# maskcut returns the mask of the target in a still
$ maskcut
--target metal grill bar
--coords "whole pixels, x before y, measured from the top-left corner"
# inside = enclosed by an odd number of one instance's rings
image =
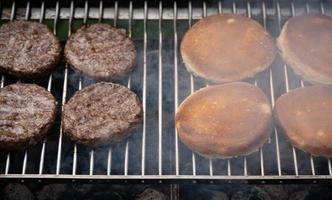
[[[232,6],[232,13],[237,13],[236,1],[233,1]]]
[[[324,15],[325,15],[325,9],[323,1],[320,2],[321,13]]]
[[[207,2],[203,1],[202,8],[202,18],[203,18],[207,16],[207,12],[206,3]],[[211,159],[209,159],[209,172],[210,176],[213,176],[213,163]],[[205,85],[208,86],[208,83]]]
[[[310,6],[308,1],[306,1],[306,13],[309,13],[310,11]]]
[[[75,143],[73,151],[73,164],[72,171],[72,175],[76,175],[77,165],[77,146]]]
[[[279,33],[281,30],[281,17],[280,6],[279,2],[276,2],[277,17],[278,21],[278,27]],[[283,67],[285,80],[285,86],[286,92],[289,92],[289,85],[288,76],[287,67],[284,63]],[[297,160],[296,151],[294,147],[292,145],[292,149],[294,165],[295,174],[298,175],[298,169]],[[293,5],[291,8],[293,12]]]
[[[247,176],[248,175],[247,168],[247,158],[248,157],[244,156],[243,161],[244,165],[243,163],[244,167],[244,176]]]
[[[110,175],[111,174],[111,170],[112,154],[112,148],[110,145],[108,152],[107,167],[107,175]],[[114,10],[117,12],[114,12],[113,26],[116,27],[117,25],[118,9],[118,4],[116,0],[114,4]],[[100,15],[101,17],[101,12]]]
[[[315,168],[314,160],[312,155],[310,155],[310,163],[312,171],[312,175],[316,175]],[[310,10],[310,6],[308,2],[306,2],[306,14],[309,14]],[[302,79],[301,79],[300,83],[301,87],[304,87],[304,83]]]
[[[250,18],[251,18],[252,14],[251,16],[251,6],[249,1],[247,1],[247,11],[246,9],[247,17]],[[262,160],[263,162],[262,155],[263,157],[262,152],[262,148],[260,148],[260,157],[261,155],[260,159],[261,163],[260,161],[261,167],[261,172],[262,176],[264,174],[264,170],[263,165],[264,167]],[[244,165],[243,169],[244,167],[244,174],[246,175],[248,170],[247,169],[247,163],[246,156],[244,156],[245,160]],[[234,1],[233,7],[233,11],[237,12],[236,11],[236,5]],[[257,86],[257,82],[256,78],[254,82],[255,86]]]
[[[176,111],[178,107],[178,43],[177,24],[177,17],[178,13],[177,8],[177,4],[175,0],[174,5],[173,21],[174,39],[174,86],[175,100],[174,98],[175,104],[174,102],[175,109],[174,109],[176,113]],[[179,174],[179,149],[178,134],[175,126],[175,162],[176,176],[180,175]]]
[[[158,159],[159,157],[158,164],[158,174],[161,175],[162,175],[162,128],[163,124],[162,126],[163,115],[162,117],[163,110],[162,105],[163,101],[162,100],[163,92],[162,77],[163,79],[162,73],[163,75],[162,54],[162,50],[163,46],[162,41],[163,40],[162,35],[162,14],[163,10],[162,6],[162,2],[160,0],[159,5],[159,14],[158,27],[159,37],[158,58],[159,58],[158,62],[158,66],[159,70],[158,75],[159,84],[158,86],[159,90],[158,95],[158,126],[159,130],[158,131],[159,137],[158,144],[159,154]]]
[[[207,16],[206,3],[204,0],[202,6],[203,6],[202,9],[202,17],[206,17]]]
[[[264,160],[263,147],[261,147],[260,149],[259,147],[260,159],[261,174],[263,177],[265,173],[264,170]],[[252,14],[251,9],[251,5],[249,1],[247,1],[247,15],[250,19],[252,15],[251,12]],[[258,86],[257,81],[257,79],[255,79],[254,84],[256,86]],[[245,164],[244,168],[248,167]],[[247,172],[247,169],[246,170]]]
[[[8,175],[10,164],[10,153],[8,153],[6,159],[5,175]]]
[[[146,93],[147,85],[146,87],[147,77],[147,28],[148,12],[147,1],[144,1],[144,33],[143,38],[144,36],[143,53],[143,92],[142,96],[143,100],[143,124],[142,143],[142,151],[141,170],[141,174],[144,175],[145,175],[145,156],[146,128]]]
[[[103,17],[104,8],[103,7],[103,2],[104,1],[100,0],[99,7],[99,13],[98,22],[100,23]]]
[[[321,14],[325,15],[325,9],[323,1],[320,2]],[[328,164],[329,174],[332,175],[332,172],[331,159],[328,159]]]
[[[11,9],[10,21],[13,21],[15,18],[15,14],[16,6],[15,1],[13,1]],[[5,174],[7,175],[9,171],[10,165],[10,152],[7,153],[6,163]],[[1,88],[3,88],[4,87],[5,79],[4,75],[2,75],[1,78]]]
[[[39,175],[41,175],[43,171],[44,162],[45,150],[46,143],[47,139],[46,138],[44,139],[43,140],[41,152],[40,158],[39,171]],[[41,16],[39,22],[42,23],[44,18],[45,12],[45,5],[44,0],[41,4]],[[49,75],[49,76],[47,88],[48,91],[51,92],[52,82],[52,74]],[[53,31],[54,33],[54,30]]]
[[[9,171],[10,161],[10,153],[7,153],[6,160],[5,171],[5,175],[7,175]],[[12,10],[10,19],[13,20],[14,16],[15,5],[15,1],[13,1],[12,7],[11,11]],[[1,78],[0,88],[3,88],[4,86],[5,79],[3,74],[2,73]],[[1,2],[0,1],[0,6],[2,6]]]
[[[74,144],[73,155],[73,163],[72,174],[75,175],[76,175],[77,167],[77,155],[78,153],[77,144]],[[79,77],[79,83],[78,90],[81,90],[82,88],[82,77]]]
[[[27,157],[27,150],[25,150],[24,155],[22,169],[22,175],[25,175],[26,171]]]
[[[187,28],[190,28],[192,24],[192,5],[190,0],[188,3],[188,25],[189,27]],[[192,167],[194,169],[192,169],[194,177],[196,174],[196,161],[195,154],[196,153],[192,152]],[[194,79],[192,74],[190,74],[190,93],[192,94],[194,91],[195,90],[194,85]]]
[[[115,1],[114,6],[114,17],[113,20],[114,18],[113,24],[115,28],[117,24],[118,14],[119,16],[118,5],[118,1]]]
[[[111,173],[111,167],[112,153],[112,148],[109,148],[108,152],[107,163],[107,175],[110,175]]]
[[[91,149],[89,153],[90,157],[89,174],[90,176],[93,175],[94,165],[94,151],[95,153],[94,149]],[[89,9],[88,1],[86,0],[85,2],[84,11],[85,15],[84,13],[83,23],[85,27],[87,24]],[[80,86],[79,90],[82,89],[82,76],[80,76],[79,82]],[[99,16],[101,15],[100,13]]]
[[[129,143],[130,139],[129,138],[126,142],[125,153],[124,172],[124,175],[127,176],[128,174],[128,164],[129,148]],[[130,39],[132,36],[132,26],[131,28],[132,20],[132,1],[130,1],[129,4],[129,9],[128,26],[128,32]],[[131,87],[131,74],[128,79],[127,87],[130,89]]]
[[[63,89],[61,107],[61,111],[63,112],[64,105],[66,101],[67,92],[68,78],[68,64],[66,63],[65,67],[64,76]],[[62,128],[61,128],[60,129],[58,145],[57,161],[56,168],[56,175],[59,175],[60,173],[61,161],[62,141],[63,133]],[[74,3],[75,2],[71,1],[70,6],[70,16],[68,25],[69,27],[68,34],[68,38],[71,34],[71,30],[73,18],[74,8]],[[60,127],[63,127],[62,126],[62,122],[61,120]],[[59,4],[59,1],[57,1],[57,4]]]
[[[230,176],[231,176],[231,162],[229,158],[227,161],[227,175]]]
[[[209,172],[210,176],[213,176],[213,164],[212,161],[213,163],[212,159],[209,159]]]
[[[26,171],[26,167],[28,158],[28,151],[26,148],[24,151],[24,155],[22,167],[22,175],[25,175]],[[30,3],[31,2],[27,1],[26,12],[25,16],[25,20],[29,20],[30,12]],[[19,82],[21,82],[20,78],[18,81]]]
[[[314,176],[310,175],[297,175],[299,176],[291,175],[276,176],[270,175],[264,175],[266,176],[256,175],[244,176],[240,175],[232,176],[228,176],[216,175],[212,176],[206,175],[198,175],[194,176],[182,175],[174,176],[176,175],[165,175],[161,176],[157,175],[129,175],[125,177],[122,175],[110,175],[112,176],[96,175],[91,176],[89,175],[78,175],[74,176],[65,174],[61,174],[60,176],[52,174],[46,174],[37,177],[33,174],[27,174],[23,177],[19,174],[9,174],[2,178],[13,179],[24,179],[33,180],[37,178],[40,180],[44,179],[47,180],[57,179],[64,180],[97,180],[112,181],[127,182],[128,180],[136,182],[153,181],[163,179],[161,180],[174,182],[175,181],[188,181],[192,182],[201,181],[205,184],[207,180],[214,181],[238,181],[243,182],[243,180],[254,181],[252,182],[259,181],[263,182],[271,180],[286,182],[291,180],[296,181],[301,181],[304,183],[316,182],[315,181],[319,180],[323,183],[331,183],[331,176],[327,175]]]
[[[13,21],[15,19],[15,15],[16,7],[15,1],[13,1],[11,9],[10,21]],[[8,174],[9,169],[10,165],[10,153],[7,154],[6,165],[5,174]],[[26,171],[24,170],[27,157],[26,150],[25,153],[23,161],[23,167],[22,172]],[[2,75],[1,84],[2,86],[0,87],[4,87],[4,84],[5,80],[4,75]],[[29,9],[25,9],[28,11],[25,13],[28,13]],[[27,5],[29,6],[30,4],[28,3]]]
[[[47,139],[43,140],[40,152],[40,158],[36,174],[28,174],[27,169],[29,155],[29,165],[33,158],[29,150],[24,151],[21,173],[17,174],[11,174],[11,154],[7,152],[4,174],[0,177],[11,178],[29,178],[36,177],[40,178],[105,179],[148,179],[190,179],[196,180],[204,179],[219,180],[255,179],[259,180],[276,179],[282,180],[288,179],[332,179],[331,159],[327,159],[327,175],[321,174],[319,168],[315,167],[320,161],[310,154],[305,158],[311,161],[308,166],[310,175],[303,175],[301,165],[297,163],[303,159],[297,149],[291,147],[294,170],[290,175],[283,174],[282,169],[288,169],[287,164],[281,165],[281,154],[289,153],[279,147],[280,140],[277,129],[274,129],[274,137],[270,139],[275,141],[275,146],[268,144],[259,149],[258,156],[260,168],[259,175],[251,175],[252,168],[250,164],[251,158],[246,156],[240,158],[243,165],[243,175],[238,175],[238,162],[239,158],[225,160],[227,164],[226,175],[218,175],[218,162],[210,159],[204,159],[208,171],[207,175],[201,175],[200,166],[196,164],[198,155],[191,153],[192,175],[183,175],[188,173],[182,171],[182,166],[180,142],[174,126],[174,150],[175,158],[171,159],[175,168],[170,175],[166,175],[165,157],[163,158],[165,152],[163,136],[164,135],[163,122],[164,118],[163,113],[164,105],[163,94],[164,90],[163,79],[167,78],[164,52],[171,50],[174,57],[172,63],[174,67],[174,109],[175,113],[179,103],[179,93],[182,89],[182,77],[179,77],[179,61],[178,54],[179,40],[178,36],[184,28],[180,26],[184,24],[189,28],[193,25],[192,20],[201,18],[213,13],[231,12],[236,13],[245,13],[249,18],[258,16],[262,21],[262,27],[266,28],[273,16],[279,32],[282,26],[282,17],[296,16],[296,5],[291,1],[288,8],[281,8],[278,1],[271,7],[263,1],[257,6],[248,0],[243,4],[233,1],[229,7],[220,1],[216,2],[214,7],[208,7],[204,0],[200,8],[194,8],[189,0],[187,8],[179,8],[175,1],[172,9],[164,7],[160,1],[158,8],[149,8],[146,0],[143,8],[133,8],[133,1],[129,2],[129,8],[119,8],[117,0],[112,8],[104,8],[103,1],[101,0],[98,8],[90,8],[87,0],[86,0],[83,8],[75,8],[73,0],[70,4],[70,8],[60,8],[58,0],[53,8],[47,8],[43,0],[38,8],[31,8],[31,3],[27,1],[26,7],[17,9],[14,1],[11,6],[8,19],[12,20],[16,18],[29,20],[36,19],[43,23],[47,19],[53,19],[53,33],[57,34],[58,19],[68,19],[68,36],[70,36],[74,19],[83,20],[84,25],[91,19],[95,19],[100,22],[105,19],[113,19],[114,26],[128,20],[128,33],[131,38],[134,31],[132,20],[143,20],[143,35],[133,37],[142,37],[143,43],[143,52],[142,103],[144,108],[142,138],[140,175],[132,175],[129,171],[131,164],[129,149],[134,147],[129,138],[125,144],[123,164],[123,175],[112,171],[112,153],[114,154],[111,147],[107,150],[105,158],[106,166],[105,175],[96,175],[95,168],[97,151],[93,150],[89,151],[88,171],[86,175],[77,173],[79,148],[75,144],[72,150],[72,172],[69,176],[62,173],[62,142],[63,136],[61,127],[59,134],[56,159],[56,171],[54,175],[44,172]],[[147,75],[150,47],[148,48],[149,41],[153,47],[153,32],[149,33],[150,29],[149,24],[156,22],[158,35],[155,39],[158,55],[157,78],[158,86],[156,86],[158,102],[157,110],[158,114],[158,138],[156,142],[158,149],[156,163],[158,170],[154,174],[146,175],[146,169],[150,169],[150,166],[146,166],[146,157],[150,152],[146,150],[149,127],[149,122],[146,122],[149,96]],[[267,82],[270,93],[270,102],[274,108],[276,95],[275,89],[281,89],[276,85],[278,79],[273,69],[277,67],[282,71],[284,78],[283,85],[287,93],[290,89],[290,69],[284,64],[268,69]],[[264,150],[275,148],[277,169],[276,175],[271,175],[269,171],[269,165],[264,162]],[[69,78],[68,63],[64,69],[61,107],[62,111],[67,98],[68,82]],[[324,2],[322,0],[317,7],[311,6],[310,2],[306,2],[302,8],[307,14],[318,9],[322,14],[326,13]],[[172,47],[167,50],[167,33],[163,31],[167,26],[167,19],[171,19],[173,24]],[[189,83],[185,83],[191,94],[200,86],[194,84],[199,83],[192,75],[188,73]],[[47,90],[52,91],[52,74],[47,79]],[[261,82],[258,76],[252,81],[256,85],[265,86],[265,83]],[[4,87],[6,77],[2,75],[0,87]],[[78,89],[83,88],[82,77],[80,77]],[[127,83],[128,88],[131,88],[131,75]],[[306,84],[302,79],[299,84],[302,88]],[[2,13],[3,19],[7,19]],[[23,16],[15,13],[23,13]]]
[[[119,8],[116,0],[115,2],[115,8],[105,8],[103,11],[103,19],[114,19],[116,14],[118,20],[123,20],[121,19],[128,20],[128,8]],[[158,20],[159,8],[149,8],[149,12],[147,17],[151,20]],[[133,19],[144,20],[144,8],[135,8]],[[165,8],[163,12],[163,20],[173,20],[173,9]],[[187,20],[187,8],[178,8],[178,15],[177,20]],[[99,9],[101,9],[97,7],[95,8],[90,8],[90,12],[88,17],[91,19],[99,19]],[[78,19],[82,19],[84,16],[84,8],[76,8],[74,13],[73,18]],[[61,19],[70,19],[70,8],[62,8],[60,13]],[[197,19],[201,19],[202,13],[202,8],[193,8],[193,14],[192,18],[196,20]],[[45,11],[45,18],[49,19],[54,18],[55,12],[55,8],[47,8]],[[41,8],[31,8],[31,15],[30,19],[40,19],[39,9]],[[219,5],[214,6],[216,7],[211,7],[207,8],[207,12],[212,13],[217,13],[219,10]],[[275,10],[271,8],[267,8],[267,15],[275,15]],[[255,7],[252,11],[253,14],[256,15],[260,14],[260,9]],[[227,7],[220,3],[222,10],[232,11],[232,8]],[[18,13],[22,13],[25,12],[25,8],[18,8]],[[238,8],[238,10],[245,13],[246,8]],[[9,17],[4,14],[3,19],[9,19]],[[25,18],[18,14],[17,18],[20,19]]]
[[[274,128],[275,139],[276,143],[276,151],[277,159],[278,175],[281,176],[281,166],[280,157],[279,142],[279,138],[278,133],[276,128]],[[269,77],[270,93],[271,107],[274,108],[275,101],[274,86],[273,79],[272,68],[270,68],[269,71]],[[263,0],[261,9],[262,9],[263,26],[266,30],[266,6],[264,1]]]
[[[129,149],[129,138],[126,142],[125,150],[125,154],[124,169],[124,175],[127,176],[128,174],[128,163]]]
[[[30,1],[27,1],[26,12],[25,16],[25,20],[29,20],[30,12]]]
[[[94,165],[94,152],[93,148],[90,152],[90,159],[89,174],[90,176],[93,175]]]
[[[191,20],[192,22],[192,8],[191,1],[189,1],[188,4],[188,28],[190,28],[192,23]],[[196,159],[195,154],[196,153],[192,152],[192,164],[193,170],[192,168],[193,172],[193,176],[196,176]],[[194,82],[194,78],[192,74],[190,74],[190,94],[192,94],[195,90]]]
[[[222,4],[222,2],[220,0],[218,3],[218,13],[220,13],[221,14],[223,9]]]

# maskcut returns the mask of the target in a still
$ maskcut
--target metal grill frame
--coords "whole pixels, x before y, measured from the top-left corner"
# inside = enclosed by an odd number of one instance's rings
[[[174,37],[174,47],[173,51],[174,57],[174,109],[176,110],[179,104],[178,71],[178,64],[181,59],[178,51],[179,41],[177,30],[177,20],[188,20],[188,27],[192,26],[192,20],[199,19],[208,15],[208,13],[222,13],[224,9],[221,0],[216,7],[208,8],[204,1],[201,8],[193,8],[190,0],[188,3],[188,8],[178,8],[175,1],[173,8],[163,8],[161,0],[159,3],[159,8],[149,8],[146,0],[142,8],[133,9],[133,2],[130,0],[128,8],[119,8],[117,0],[112,8],[104,8],[102,0],[101,0],[98,8],[90,8],[87,0],[83,8],[75,8],[74,1],[71,1],[69,8],[61,8],[57,0],[55,8],[45,8],[45,4],[43,1],[40,8],[31,8],[29,0],[25,8],[16,9],[15,0],[10,9],[10,20],[15,19],[16,10],[20,10],[25,13],[24,19],[39,19],[40,23],[45,19],[54,19],[54,24],[53,31],[55,35],[58,19],[68,19],[69,25],[68,36],[73,32],[71,30],[73,19],[83,19],[83,23],[86,24],[88,18],[101,20],[102,19],[113,19],[116,27],[118,18],[128,20],[128,29],[129,37],[132,37],[132,20],[144,20],[143,35],[143,86],[142,95],[143,109],[146,110],[147,89],[147,53],[148,47],[147,20],[157,20],[159,33],[158,38],[158,123],[158,133],[159,137],[158,141],[158,173],[153,175],[146,175],[145,171],[146,167],[145,163],[146,133],[146,112],[144,112],[143,119],[141,170],[141,175],[134,175],[128,174],[128,157],[130,145],[127,140],[125,148],[124,171],[124,175],[115,175],[111,174],[112,147],[108,150],[106,175],[94,175],[94,150],[90,150],[89,174],[84,175],[76,174],[77,162],[77,147],[75,143],[73,154],[72,174],[61,174],[61,159],[63,134],[61,128],[59,134],[56,167],[56,174],[47,174],[43,173],[46,139],[43,140],[39,163],[39,174],[27,174],[26,169],[28,154],[26,149],[24,155],[21,174],[9,174],[11,159],[11,154],[7,153],[5,169],[5,173],[0,175],[0,179],[7,180],[15,179],[20,180],[78,180],[86,181],[101,180],[121,182],[133,181],[137,182],[164,181],[174,182],[183,181],[206,181],[210,182],[223,181],[228,181],[273,182],[277,183],[298,181],[305,182],[331,182],[332,178],[332,170],[330,158],[328,161],[328,175],[316,175],[313,156],[310,156],[311,174],[305,175],[299,174],[298,165],[297,151],[293,146],[292,149],[294,168],[294,175],[286,175],[282,174],[282,162],[280,156],[278,132],[276,128],[270,139],[274,139],[276,144],[276,155],[269,156],[276,156],[278,173],[274,175],[265,175],[264,164],[264,154],[261,148],[259,151],[261,175],[248,175],[247,170],[247,156],[243,157],[243,175],[232,175],[232,168],[230,160],[227,160],[227,175],[214,175],[213,165],[213,161],[209,160],[209,175],[196,175],[196,154],[192,152],[192,161],[193,175],[181,175],[179,168],[179,147],[178,134],[174,128],[175,150],[175,173],[171,175],[162,175],[162,137],[163,117],[162,113],[163,97],[162,99],[163,89],[162,81],[163,75],[163,44],[162,21],[166,19],[173,21]],[[279,32],[281,29],[281,23],[282,11],[277,0],[275,4],[275,8],[267,8],[263,0],[260,8],[251,8],[250,1],[246,1],[246,7],[238,8],[246,11],[248,17],[251,17],[253,13],[262,13],[263,25],[266,29],[268,15],[273,15],[277,17]],[[68,64],[66,64],[64,71],[64,77],[61,107],[62,111],[66,101],[68,85]],[[269,70],[270,100],[273,108],[275,101],[273,74],[271,67]],[[287,93],[290,89],[288,75],[288,68],[284,63],[283,67],[286,91]],[[190,89],[191,93],[195,91],[194,77],[190,74]],[[48,80],[47,90],[51,92],[52,86],[52,73]],[[295,15],[295,5],[291,2],[290,13],[291,17]],[[237,13],[237,7],[234,0],[231,9],[232,13]],[[322,0],[320,4],[321,13],[325,14],[324,2]],[[2,74],[1,79],[1,88],[4,87],[6,77]],[[305,7],[308,14],[310,11],[310,4],[306,2]],[[131,77],[129,77],[127,84],[129,89],[131,86]],[[78,88],[82,89],[82,78],[80,78]],[[301,79],[301,88],[305,85]],[[255,79],[253,84],[258,85]],[[2,19],[7,19],[5,15]]]

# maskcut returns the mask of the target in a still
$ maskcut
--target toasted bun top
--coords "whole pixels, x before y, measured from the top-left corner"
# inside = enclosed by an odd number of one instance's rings
[[[279,125],[284,131],[290,142],[297,147],[314,155],[332,156],[332,86],[320,86],[313,86],[295,89],[283,95],[277,99],[275,109],[275,115]]]
[[[265,142],[269,135],[270,131],[272,114],[269,102],[264,93],[257,87],[247,83],[236,82],[221,85],[209,86],[197,91],[185,99],[179,107],[176,114],[176,126],[181,140],[191,149],[205,155],[221,157],[228,157],[247,154],[256,150]]]
[[[206,17],[196,23],[193,27],[188,30],[183,39],[181,45],[181,53],[188,70],[201,77],[218,82],[224,82],[240,80],[244,78],[248,78],[265,69],[271,64],[275,57],[276,53],[276,48],[274,42],[270,36],[259,23],[249,18],[234,14],[219,14]]]
[[[308,80],[323,83],[332,83],[332,66],[331,68],[332,58],[331,54],[332,50],[332,17],[316,14],[297,16],[289,19],[284,26],[281,34],[278,40],[278,47],[281,49],[284,60],[303,76]]]

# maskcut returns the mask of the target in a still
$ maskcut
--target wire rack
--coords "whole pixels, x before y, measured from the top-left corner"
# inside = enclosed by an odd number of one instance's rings
[[[51,4],[43,2],[37,8],[27,1],[24,8],[16,6],[15,1],[10,5],[1,5],[1,24],[13,19],[37,20],[48,25],[63,43],[80,26],[91,23],[102,22],[126,29],[130,37],[134,40],[137,50],[137,68],[128,79],[122,82],[137,93],[142,99],[144,111],[142,127],[126,141],[116,146],[92,149],[73,144],[61,131],[60,111],[56,125],[48,137],[36,146],[21,151],[9,152],[0,152],[0,179],[35,180],[53,180],[58,179],[75,180],[140,181],[176,181],[237,181],[284,182],[297,180],[313,182],[322,181],[330,181],[332,177],[331,159],[312,156],[293,147],[287,142],[281,130],[275,128],[268,142],[256,152],[250,155],[229,159],[209,160],[192,152],[184,146],[178,138],[174,123],[174,115],[179,104],[191,93],[209,83],[201,79],[194,77],[185,70],[179,52],[179,44],[186,30],[198,20],[208,15],[219,13],[238,13],[257,20],[271,33],[274,38],[278,36],[283,24],[289,17],[305,13],[313,13],[332,14],[331,1],[295,1],[291,2],[267,1],[225,1],[201,2],[198,7],[189,1],[184,8],[175,2],[172,6],[164,7],[162,2],[151,8],[146,0],[138,6],[130,0],[127,7],[120,6],[116,0],[112,6],[104,6],[103,0],[99,2],[99,6],[90,6],[88,1],[79,6],[72,0],[69,6],[62,7],[58,1]],[[48,77],[34,80],[19,80],[11,76],[1,75],[1,87],[19,81],[36,83],[45,87],[57,98],[59,110],[62,111],[64,105],[74,92],[94,82],[73,70],[63,60],[56,71]],[[260,87],[270,99],[272,107],[280,95],[296,87],[302,87],[308,84],[295,75],[278,57],[270,68],[253,78],[244,80]]]

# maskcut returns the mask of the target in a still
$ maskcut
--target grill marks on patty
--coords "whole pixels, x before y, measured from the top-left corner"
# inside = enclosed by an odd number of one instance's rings
[[[13,84],[0,89],[0,149],[5,149],[10,150],[24,148],[37,143],[41,139],[42,139],[54,123],[56,112],[56,102],[52,94],[47,91],[43,88],[34,84],[23,84],[19,83],[17,84]]]
[[[59,41],[47,27],[46,25],[37,22],[27,21],[14,21],[2,25],[0,29],[0,70],[19,77],[36,77],[44,75],[52,71],[60,59],[61,53],[61,47]]]
[[[113,80],[120,79],[127,75],[132,70],[134,66],[136,54],[134,43],[126,34],[125,29],[116,29],[107,24],[97,24],[85,26],[79,29],[68,40],[65,49],[65,55],[68,61],[75,69],[95,78],[103,80]]]
[[[87,87],[75,93],[75,94],[64,107],[63,120],[63,128],[65,133],[73,140],[78,143],[88,145],[96,145],[117,142],[127,137],[130,131],[140,123],[142,119],[142,105],[137,95],[124,86],[112,83],[101,82]]]

